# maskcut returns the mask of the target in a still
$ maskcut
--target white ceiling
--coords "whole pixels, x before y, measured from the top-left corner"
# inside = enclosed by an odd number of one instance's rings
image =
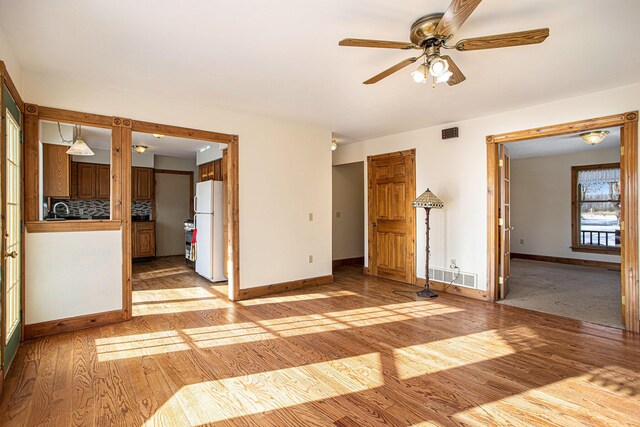
[[[578,133],[574,134],[535,139],[512,143],[508,144],[511,158],[515,159],[558,155],[574,153],[585,151],[593,151],[611,149],[620,147],[620,127],[616,128],[606,128],[601,130],[607,130],[611,133],[601,142],[593,146],[587,144],[583,142]]]
[[[166,136],[162,138],[157,138],[150,134],[137,132],[133,132],[132,137],[132,145],[143,145],[148,147],[147,152],[153,154],[195,160],[197,151],[217,144],[204,141]],[[82,126],[82,137],[86,144],[91,148],[108,150],[111,146],[111,129]],[[50,140],[43,139],[42,143],[59,143],[61,142],[57,132],[57,126],[54,122],[42,121],[43,130],[50,130],[50,132],[43,132],[43,135],[51,135]],[[70,140],[72,133],[72,126],[67,124],[61,124],[61,129],[66,140]]]
[[[407,41],[410,24],[421,15],[445,10],[450,0],[324,0],[232,1],[116,0],[106,1],[56,0],[0,0],[0,24],[5,30],[23,68],[140,92],[164,93],[184,100],[239,111],[316,123],[325,126],[347,140],[364,139],[491,114],[640,81],[640,39],[637,28],[640,5],[639,0],[485,0],[453,39],[548,27],[552,35],[541,45],[483,51],[450,53],[468,79],[456,87],[413,84],[409,67],[377,84],[365,87],[361,82],[413,54],[407,51],[337,47],[339,39],[350,37]]]

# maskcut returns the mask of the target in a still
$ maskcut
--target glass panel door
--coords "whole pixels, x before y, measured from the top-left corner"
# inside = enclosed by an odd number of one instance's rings
[[[21,175],[20,113],[7,90],[4,88],[5,113],[5,135],[4,164],[5,170],[4,203],[2,207],[4,214],[4,242],[3,255],[4,259],[2,281],[5,295],[4,320],[4,371],[6,372],[9,365],[13,359],[21,337],[21,246],[21,200],[22,196]]]

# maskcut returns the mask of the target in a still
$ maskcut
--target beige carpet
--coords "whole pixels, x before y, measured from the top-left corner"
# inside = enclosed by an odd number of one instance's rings
[[[507,305],[529,309],[618,328],[622,328],[621,319],[621,295],[620,272],[599,268],[568,265],[517,259],[513,259],[511,263],[511,282],[510,291],[505,300],[499,303]]]

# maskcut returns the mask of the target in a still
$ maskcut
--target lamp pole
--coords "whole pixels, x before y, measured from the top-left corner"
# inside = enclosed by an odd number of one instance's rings
[[[430,253],[429,242],[429,234],[430,228],[429,224],[430,208],[425,206],[425,215],[426,237],[426,242],[425,244],[426,248],[425,271],[425,288],[420,291],[416,293],[419,297],[434,298],[438,296],[438,294],[429,288],[429,257]]]

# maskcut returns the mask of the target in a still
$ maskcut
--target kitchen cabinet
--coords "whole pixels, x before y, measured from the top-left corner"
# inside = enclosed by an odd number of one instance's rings
[[[222,159],[218,159],[218,160],[208,163],[201,165],[199,169],[199,182],[210,180],[223,181],[223,176],[222,169],[223,171],[222,163]]]
[[[110,200],[110,185],[111,181],[110,170],[110,165],[106,164],[99,164],[76,162],[71,162],[71,198],[82,200]]]
[[[43,193],[44,197],[67,199],[71,198],[71,166],[70,155],[65,154],[69,147],[63,145],[43,144]]]
[[[153,200],[154,192],[154,172],[152,168],[132,167],[132,200]]]
[[[156,244],[155,239],[155,221],[134,221],[132,224],[132,258],[155,257],[155,248]]]
[[[110,186],[111,180],[110,165],[105,165],[101,164],[96,166],[96,194],[97,198],[102,200],[106,199],[110,199]]]

